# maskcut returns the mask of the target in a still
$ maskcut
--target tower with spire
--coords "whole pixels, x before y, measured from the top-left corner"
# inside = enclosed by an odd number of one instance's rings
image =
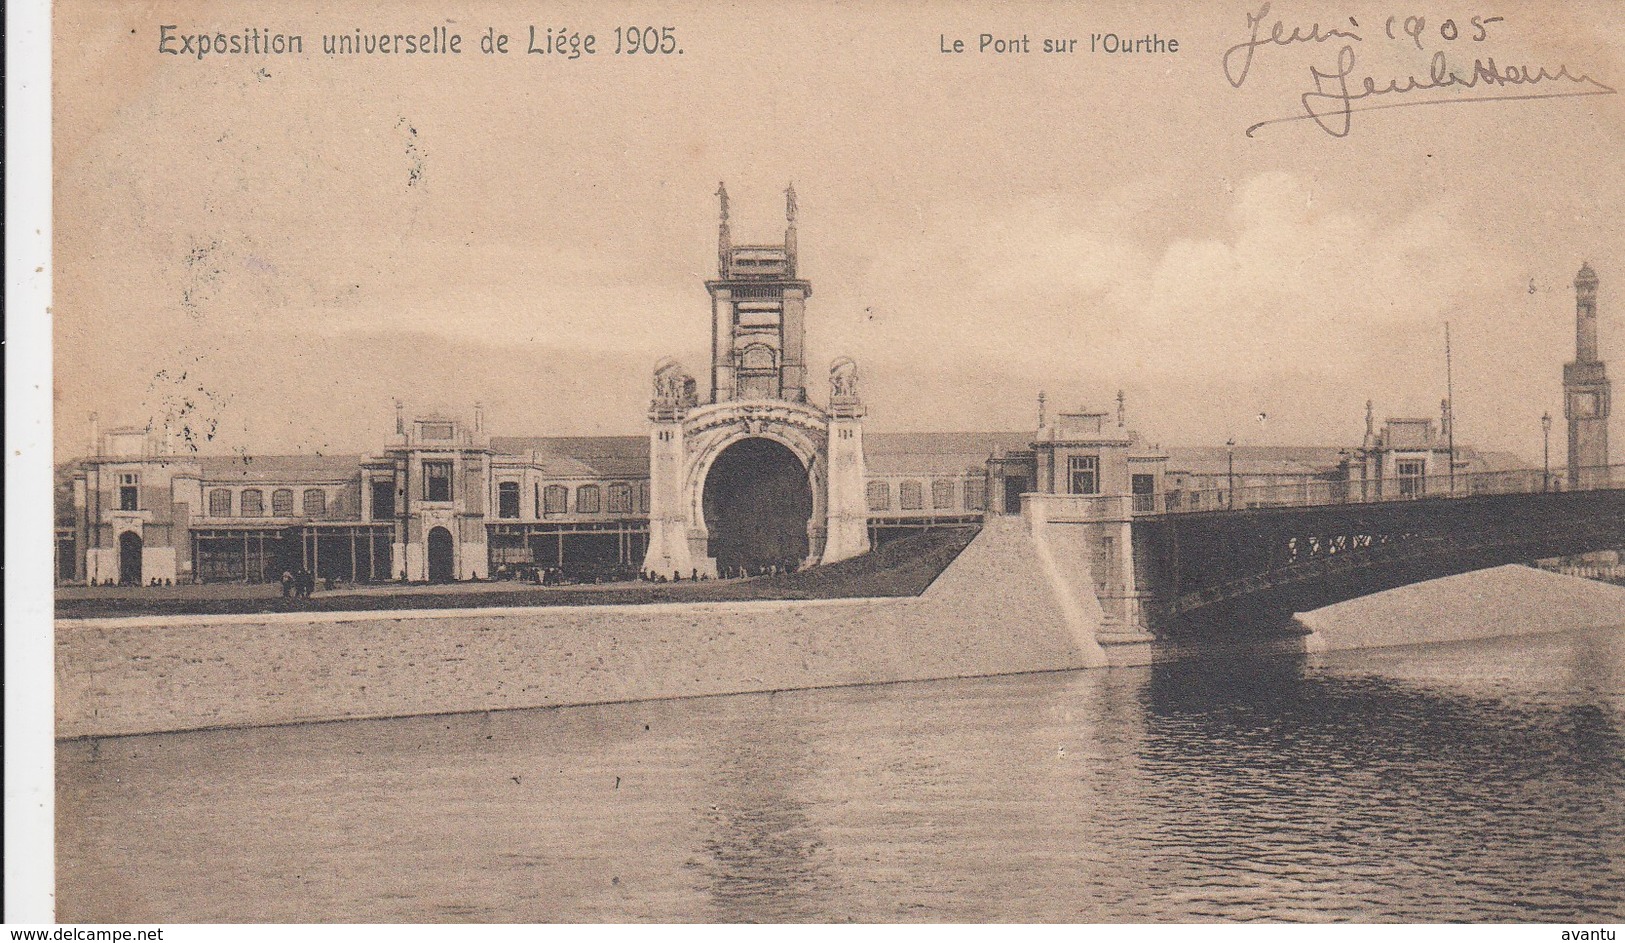
[[[1610,413],[1610,386],[1598,347],[1597,274],[1587,262],[1577,274],[1574,284],[1576,291],[1576,357],[1564,369],[1565,416],[1568,422],[1568,480],[1571,487],[1584,487],[1608,475],[1608,420]]]

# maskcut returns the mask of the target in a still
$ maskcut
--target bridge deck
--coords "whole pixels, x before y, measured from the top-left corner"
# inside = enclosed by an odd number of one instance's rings
[[[1556,480],[1539,470],[1457,476],[1453,490],[1419,479],[1399,494],[1373,494],[1333,483],[1234,490],[1210,508],[1181,500],[1178,508],[1144,509],[1133,516],[1136,581],[1154,596],[1148,616],[1161,631],[1201,622],[1279,621],[1281,617],[1389,588],[1490,566],[1617,547],[1625,543],[1625,466],[1583,470],[1577,484]]]

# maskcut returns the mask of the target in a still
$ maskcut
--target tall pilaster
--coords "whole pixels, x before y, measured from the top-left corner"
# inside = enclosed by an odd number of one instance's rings
[[[654,393],[649,412],[650,425],[649,538],[642,570],[662,575],[691,575],[697,562],[691,554],[689,508],[685,502],[687,471],[684,424],[688,411],[696,405],[695,382],[675,361],[667,359],[657,365],[654,376]]]
[[[830,374],[830,397],[827,456],[827,523],[821,563],[830,563],[860,555],[869,550],[866,475],[862,420],[866,410],[858,394],[856,363],[844,357],[833,362]]]

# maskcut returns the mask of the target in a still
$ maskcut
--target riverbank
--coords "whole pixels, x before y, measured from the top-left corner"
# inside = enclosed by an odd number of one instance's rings
[[[919,595],[911,597],[687,602],[365,612],[260,613],[65,619],[56,622],[56,714],[59,739],[211,728],[571,705],[1072,669],[1105,663],[1091,625],[1080,626],[1045,574],[1023,521],[1008,518],[986,526]],[[840,585],[860,584],[850,572]]]
[[[1462,574],[1395,589],[1302,614],[1297,621],[1311,632],[1305,643],[1312,650],[1327,651],[1437,643],[1536,634],[1579,629],[1625,627],[1625,588],[1594,580],[1514,565]]]

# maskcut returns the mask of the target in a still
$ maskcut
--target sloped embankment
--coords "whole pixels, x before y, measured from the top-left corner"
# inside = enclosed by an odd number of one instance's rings
[[[1625,627],[1625,588],[1581,578],[1550,573],[1524,566],[1512,565],[1458,575],[1394,589],[1298,615],[1298,622],[1313,632],[1308,644],[1313,648],[1326,651],[1462,641],[1509,636],[1541,634],[1583,628]]]

